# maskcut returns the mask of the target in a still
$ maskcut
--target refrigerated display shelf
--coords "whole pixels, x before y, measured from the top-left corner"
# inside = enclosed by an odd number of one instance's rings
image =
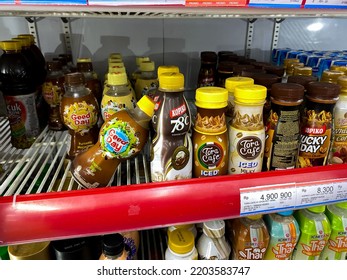
[[[332,182],[337,180],[344,191],[338,199],[347,201],[347,173],[346,164],[288,170],[225,176],[153,183],[149,183],[149,170],[148,157],[145,153],[133,159],[122,163],[116,172],[112,186],[95,189],[83,189],[73,180],[70,170],[71,161],[66,159],[67,131],[55,132],[45,129],[29,150],[19,150],[10,146],[10,132],[7,119],[3,117],[0,121],[1,133],[0,162],[2,169],[0,175],[0,245],[17,244],[46,240],[53,240],[118,232],[159,228],[182,223],[196,223],[217,219],[227,219],[239,217],[241,213],[243,195],[250,190],[274,186],[279,189],[294,185],[304,187],[306,192],[311,187]],[[276,209],[269,209],[265,211],[260,209],[260,212],[276,212]],[[298,204],[294,208],[302,208],[307,206]],[[327,200],[326,204],[335,202]]]
[[[263,8],[241,7],[195,7],[173,6],[106,6],[56,5],[0,5],[0,16],[23,17],[47,17],[88,18],[92,17],[103,18],[194,18],[278,18],[301,17],[347,17],[347,9],[335,9],[319,8],[315,9],[283,8]]]

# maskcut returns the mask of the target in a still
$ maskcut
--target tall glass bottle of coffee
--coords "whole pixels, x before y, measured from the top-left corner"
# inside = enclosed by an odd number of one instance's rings
[[[48,124],[49,129],[54,130],[62,130],[66,129],[64,124],[61,118],[60,113],[61,100],[65,92],[64,88],[64,84],[65,78],[62,70],[62,66],[60,61],[54,60],[56,61],[47,61],[47,76],[45,82],[43,83],[42,90],[43,97],[46,102],[50,107],[49,115]]]
[[[6,104],[8,118],[10,123],[11,135],[11,142],[14,147],[19,148],[29,148],[40,133],[40,129],[37,111],[36,102],[37,88],[35,82],[34,70],[30,62],[22,53],[22,47],[20,41],[0,41],[0,48],[4,51],[0,58],[0,78],[1,90],[3,93]]]
[[[217,70],[216,71],[217,63],[217,55],[215,52],[211,51],[205,51],[201,52],[200,57],[201,63],[199,73],[198,75],[197,88],[201,87],[210,86],[215,86],[216,84]]]
[[[99,111],[99,106],[95,97],[88,88],[86,88],[83,74],[78,72],[65,74],[65,93],[61,102],[61,116],[65,125],[66,125],[69,130],[70,140],[70,146],[68,150],[68,157],[73,158],[79,154],[87,150],[96,143],[98,132],[97,123]]]
[[[163,96],[162,102],[156,106],[158,106],[152,119],[153,127],[155,134],[152,140],[151,151],[151,179],[153,182],[183,179],[187,179],[192,177],[192,167],[193,155],[192,142],[189,133],[191,123],[191,119],[189,107],[184,96],[184,76],[180,73],[165,73],[159,76],[159,91],[161,91]]]

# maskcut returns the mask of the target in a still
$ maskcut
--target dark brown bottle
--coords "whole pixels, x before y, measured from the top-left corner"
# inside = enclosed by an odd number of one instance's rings
[[[0,58],[0,82],[6,105],[8,119],[10,124],[11,134],[11,144],[17,148],[29,148],[40,133],[40,129],[37,111],[36,101],[37,91],[35,80],[34,70],[30,62],[22,53],[22,47],[20,42],[16,41],[0,41],[0,47],[4,52]]]
[[[99,106],[94,96],[89,89],[85,87],[84,74],[77,72],[65,75],[65,93],[61,102],[61,116],[65,125],[69,129],[70,141],[70,146],[68,152],[68,156],[72,158],[87,150],[97,142],[98,134],[97,122],[99,115]]]
[[[50,108],[49,113],[48,125],[49,129],[58,131],[61,130],[65,130],[66,128],[61,118],[60,113],[61,100],[64,94],[64,75],[62,69],[62,65],[60,61],[56,60],[52,61],[47,61],[47,76],[45,81],[42,87],[42,94],[44,99]]]
[[[217,55],[215,52],[211,51],[202,51],[200,55],[201,63],[199,72],[198,77],[197,87],[214,86],[215,86],[216,82],[216,73],[217,59]]]
[[[233,76],[233,66],[237,65],[237,63],[236,62],[228,61],[222,61],[218,63],[217,72],[216,86],[219,87],[224,87],[225,85],[225,80],[228,78]]]
[[[87,88],[89,88],[94,96],[95,96],[97,100],[99,105],[101,104],[102,96],[102,85],[100,80],[97,75],[97,73],[93,70],[93,66],[92,62],[90,58],[79,58],[77,62],[77,71],[83,73],[85,80]]]

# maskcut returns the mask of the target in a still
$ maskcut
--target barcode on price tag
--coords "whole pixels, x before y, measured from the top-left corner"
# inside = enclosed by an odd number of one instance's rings
[[[277,212],[292,209],[296,206],[296,192],[295,185],[293,182],[292,184],[278,185],[270,185],[258,187],[244,188],[240,189],[240,215],[247,215],[266,212]]]

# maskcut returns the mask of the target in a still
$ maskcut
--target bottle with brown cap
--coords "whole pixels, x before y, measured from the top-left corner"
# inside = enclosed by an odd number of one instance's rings
[[[115,73],[108,73],[108,84],[109,88],[107,92],[103,96],[101,104],[101,112],[103,120],[106,121],[115,113],[121,110],[132,109],[136,107],[136,102],[132,94],[127,85],[127,76],[125,72],[117,72]]]
[[[22,47],[20,41],[0,41],[0,48],[3,52],[0,58],[0,88],[4,96],[7,112],[7,116],[9,121],[11,132],[11,144],[17,148],[29,148],[40,133],[40,128],[36,105],[37,85],[35,82],[35,76],[33,67],[30,62],[22,53]]]
[[[97,127],[97,122],[99,114],[99,106],[94,95],[91,93],[90,89],[86,88],[83,74],[78,72],[65,74],[65,93],[61,102],[61,117],[65,125],[69,129],[70,142],[69,140],[70,145],[67,153],[70,158],[73,158],[77,155],[87,150],[94,145],[97,140],[97,136],[98,132]]]
[[[126,253],[124,240],[122,235],[118,233],[114,234],[103,235],[102,239],[102,253],[99,259],[100,260],[126,260],[127,258],[127,253]]]
[[[230,77],[233,77],[233,67],[238,64],[236,62],[228,61],[222,61],[218,63],[217,69],[216,86],[219,87],[225,87],[225,80]]]
[[[154,112],[154,108],[155,104],[153,100],[147,96],[143,96],[137,103],[136,108],[129,110],[122,110],[115,113],[109,120],[104,123],[100,129],[99,137],[99,141],[88,150],[78,155],[73,161],[71,167],[71,171],[75,179],[82,187],[87,188],[105,187],[110,184],[113,175],[121,161],[129,159],[139,154],[147,142],[149,134],[149,123]]]
[[[213,51],[202,51],[200,55],[200,67],[198,75],[197,84],[197,88],[201,87],[210,86],[215,86],[216,82],[216,74],[217,61],[218,57],[216,53]]]
[[[46,102],[50,107],[49,115],[48,124],[49,129],[58,131],[61,130],[65,130],[66,128],[64,124],[60,115],[60,111],[61,101],[65,91],[64,87],[64,83],[65,79],[62,69],[62,65],[60,61],[56,60],[52,61],[47,61],[47,74],[45,82],[43,83],[42,90],[43,97]]]
[[[339,97],[340,91],[340,86],[336,84],[321,82],[313,82],[308,84],[308,89],[306,95],[306,100],[305,109],[301,117],[301,121],[299,153],[296,167],[301,168],[315,166],[322,166],[327,164],[328,156],[332,138],[333,120],[333,113],[334,107]]]
[[[265,126],[266,137],[263,167],[263,171],[293,169],[296,164],[299,144],[300,130],[300,105],[303,101],[304,93],[304,88],[302,85],[291,83],[277,83],[272,85],[271,96],[271,110]]]
[[[339,99],[336,104],[334,108],[334,130],[332,143],[331,150],[329,158],[329,164],[336,164],[347,163],[347,76],[341,76],[337,79],[337,83],[341,86],[341,91],[339,97]]]
[[[79,58],[77,61],[77,72],[81,72],[84,76],[87,88],[89,88],[94,96],[95,96],[99,104],[101,103],[102,95],[102,85],[100,80],[98,77],[96,72],[94,71],[92,62],[90,58]]]

